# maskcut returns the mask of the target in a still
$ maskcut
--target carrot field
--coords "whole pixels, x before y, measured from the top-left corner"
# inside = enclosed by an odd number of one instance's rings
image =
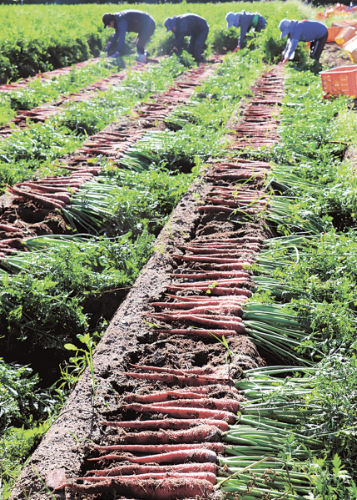
[[[296,1],[259,3],[175,4],[1,5],[0,58],[0,332],[0,497],[6,499],[256,499],[301,499],[332,500],[356,498],[356,267],[356,170],[357,124],[354,100],[345,96],[324,99],[319,71],[350,61],[335,44],[327,44],[319,64],[308,58],[308,46],[300,42],[293,62],[279,64],[286,40],[280,40],[279,20],[315,18],[318,9]],[[149,64],[135,61],[134,34],[127,35],[125,53],[117,60],[107,59],[103,50],[111,33],[103,29],[102,14],[134,7],[152,14],[157,27],[148,47]],[[165,17],[193,11],[207,19],[210,29],[202,62],[198,67],[188,52],[170,56],[174,37],[162,26]],[[247,47],[233,53],[240,30],[226,28],[225,13],[244,9],[265,15],[268,25],[262,33],[247,36]]]

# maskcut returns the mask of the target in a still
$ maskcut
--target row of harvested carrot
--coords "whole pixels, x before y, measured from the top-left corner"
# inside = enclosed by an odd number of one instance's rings
[[[102,131],[88,139],[72,156],[67,158],[61,168],[71,171],[70,176],[47,177],[36,180],[22,182],[8,188],[8,192],[17,200],[22,203],[27,201],[31,201],[42,207],[49,209],[62,209],[71,202],[72,198],[84,184],[88,182],[101,172],[100,160],[95,165],[87,160],[100,156],[116,160],[121,156],[138,140],[146,133],[136,118],[125,125],[121,122],[107,127]],[[212,71],[212,66],[203,65],[199,68],[192,69],[185,73],[175,84],[172,88],[165,92],[155,96],[146,104],[138,106],[137,113],[146,113],[145,120],[152,115],[151,126],[157,126],[158,117],[156,111],[156,106],[165,105],[165,118],[183,99],[187,100],[192,94],[194,90]],[[18,240],[17,233],[22,235],[22,228],[6,223],[0,225],[0,232],[5,233],[6,237],[0,241],[0,258],[5,258],[7,254],[23,249],[23,245]],[[9,238],[7,233],[11,233],[14,238]]]
[[[217,471],[218,454],[223,452],[222,434],[235,422],[241,399],[229,377],[219,375],[208,368],[196,368],[186,370],[140,365],[130,365],[131,370],[119,374],[124,377],[154,384],[162,383],[170,387],[163,390],[142,394],[126,394],[120,409],[121,416],[136,414],[136,420],[102,421],[101,425],[117,430],[111,444],[94,447],[101,455],[87,459],[99,465],[104,461],[125,462],[109,467],[88,470],[85,476],[64,482],[57,486],[86,495],[127,495],[142,499],[210,498],[213,494]],[[226,232],[224,236],[218,231],[194,239],[176,248],[172,258],[184,267],[173,274],[174,281],[165,289],[166,300],[152,302],[150,306],[161,311],[145,313],[156,321],[167,323],[184,323],[186,328],[155,328],[159,333],[169,335],[186,335],[209,339],[241,334],[245,331],[242,317],[244,304],[251,295],[252,284],[249,270],[263,242],[261,237]],[[237,190],[232,186],[214,186],[204,201],[208,204],[198,207],[203,217],[202,224],[221,216],[220,205],[228,207],[230,213],[238,206],[247,209],[247,205],[256,213],[264,209],[268,202],[265,191]],[[238,176],[233,179],[256,179],[255,173],[262,179],[269,168],[267,163],[241,160],[217,164],[208,172],[207,179],[217,180],[214,175],[222,175],[222,181],[226,183],[225,172]],[[215,210],[202,210],[206,206],[214,206]]]
[[[105,454],[88,460],[94,462],[112,461],[125,463],[109,468],[88,470],[85,476],[57,485],[57,489],[65,488],[87,495],[105,493],[128,494],[144,499],[206,498],[213,493],[213,486],[216,480],[218,458],[216,453],[223,453],[224,446],[221,441],[222,432],[228,431],[229,422],[234,423],[239,406],[239,397],[231,379],[214,375],[210,369],[196,368],[189,370],[180,370],[141,365],[131,365],[135,372],[122,372],[122,376],[154,382],[163,382],[167,385],[182,387],[178,389],[170,389],[144,394],[127,394],[124,398],[125,403],[120,410],[124,413],[134,411],[139,416],[149,413],[155,417],[151,420],[119,421],[102,421],[102,426],[133,431],[117,435],[118,444],[103,446],[95,446],[95,450]],[[233,394],[231,398],[218,398],[213,395],[229,392]],[[79,484],[80,481],[91,484]]]

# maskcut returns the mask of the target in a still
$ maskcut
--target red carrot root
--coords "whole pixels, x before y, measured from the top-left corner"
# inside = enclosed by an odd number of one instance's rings
[[[186,282],[181,283],[177,282],[172,282],[172,286],[183,288],[206,287],[208,288],[212,287],[221,286],[235,286],[243,284],[247,284],[248,279],[244,277],[239,278],[234,278],[221,280],[209,281],[210,280],[204,281],[190,282],[186,283]]]
[[[243,271],[223,272],[218,272],[208,271],[204,273],[190,273],[184,274],[176,273],[172,275],[176,278],[191,279],[198,279],[196,280],[202,279],[202,280],[206,279],[235,278],[242,278],[249,279],[249,274]]]
[[[239,333],[244,334],[245,332],[245,327],[239,317],[233,317],[236,319],[226,320],[215,319],[215,315],[209,318],[202,315],[186,314],[181,313],[174,316],[169,313],[161,314],[163,313],[154,313],[149,315],[159,320],[166,321],[182,321],[195,323],[204,325],[208,327],[231,330],[234,330]]]
[[[147,371],[162,372],[171,374],[176,375],[192,375],[192,374],[196,375],[212,373],[212,369],[208,368],[203,368],[197,367],[199,368],[185,369],[182,370],[178,369],[173,369],[169,367],[161,367],[146,365],[139,365],[130,363],[130,366]]]
[[[88,495],[106,495],[114,498],[118,495],[130,495],[143,500],[173,500],[184,499],[190,497],[202,499],[207,498],[213,493],[213,486],[209,481],[198,479],[185,479],[170,478],[162,480],[154,480],[124,479],[124,478],[117,481],[107,480],[95,485],[80,485],[73,483],[62,484],[58,489],[68,488],[70,490]]]
[[[204,425],[197,425],[199,426],[185,430],[180,430],[176,431],[172,430],[148,431],[129,433],[122,436],[121,441],[126,444],[156,444],[179,443],[191,443],[198,442],[217,441],[221,439],[221,431],[215,427]]]
[[[196,307],[192,306],[191,308],[186,307],[182,309],[176,309],[178,314],[186,313],[188,309],[190,314],[199,315],[223,315],[221,314],[230,315],[236,315],[243,316],[243,311],[241,306],[236,306],[229,304],[224,305],[220,305],[212,306],[214,305],[200,306]]]
[[[190,407],[193,405],[196,407],[213,409],[227,411],[235,413],[239,410],[239,404],[237,400],[233,399],[222,398],[218,399],[214,398],[200,398],[202,399],[192,401],[191,399],[182,399],[176,400],[157,403],[152,403],[155,405],[159,405],[163,407],[168,407],[172,406],[177,407]]]
[[[148,473],[169,472],[181,472],[185,473],[196,472],[209,472],[213,474],[217,474],[217,465],[213,463],[186,463],[188,464],[168,465],[141,465],[139,464],[123,465],[109,469],[100,470],[96,469],[87,471],[88,474],[103,476],[111,476],[133,474],[139,475]]]
[[[96,461],[105,459],[116,460],[125,460],[132,463],[141,464],[154,463],[159,464],[163,463],[168,464],[180,464],[188,462],[217,463],[217,454],[212,450],[207,448],[197,447],[196,448],[155,454],[139,457],[128,456],[127,454],[117,455],[109,455],[87,460]]]
[[[96,450],[105,452],[110,451],[115,451],[124,453],[143,454],[159,454],[177,451],[185,451],[203,448],[203,449],[215,451],[217,453],[222,453],[224,449],[224,445],[222,443],[214,442],[205,442],[207,443],[177,444],[162,444],[164,445],[157,444],[153,445],[121,444],[119,445],[95,446]]]
[[[31,199],[35,201],[40,202],[43,206],[51,208],[57,208],[61,209],[65,204],[64,202],[58,201],[54,201],[47,198],[47,197],[34,194],[18,189],[14,187],[10,187],[8,188],[11,193],[26,199]]]
[[[3,231],[8,232],[12,232],[16,233],[17,232],[21,232],[21,229],[14,226],[9,225],[5,224],[0,224],[0,230]]]
[[[160,419],[141,421],[111,421],[113,422],[104,421],[100,422],[100,425],[128,429],[135,429],[142,430],[151,429],[155,430],[162,429],[187,429],[195,427],[198,423],[203,425],[207,425],[219,428],[222,431],[226,432],[229,428],[228,423],[222,420],[208,419],[203,419],[198,421],[194,419],[175,419],[170,418],[166,419]]]
[[[242,269],[246,266],[250,267],[253,263],[252,261],[237,259],[225,258],[221,258],[202,256],[196,256],[184,255],[174,254],[172,257],[176,259],[191,262],[213,263],[212,262],[219,264],[219,263],[224,264],[233,264],[237,265],[237,269]]]
[[[169,478],[188,479],[197,479],[209,481],[213,486],[216,482],[216,475],[209,472],[200,471],[198,472],[183,472],[185,473],[169,471],[171,472],[161,472],[143,473],[139,476],[135,475],[120,476],[110,476],[110,479],[115,482],[123,480],[132,480],[136,479],[140,481],[147,479],[160,480],[164,480]],[[76,481],[99,482],[108,480],[108,476],[97,476],[89,477],[91,476],[79,477],[75,479]]]
[[[135,394],[129,394],[124,397],[125,401],[129,402],[145,403],[149,403],[165,401],[172,399],[179,398],[194,399],[198,399],[204,397],[203,395],[197,392],[182,391],[176,390],[178,391],[162,391],[143,395]]]
[[[131,410],[142,413],[161,413],[169,415],[175,418],[201,418],[206,419],[206,418],[218,420],[224,420],[232,424],[236,419],[236,416],[230,412],[221,410],[205,409],[197,407],[184,408],[178,407],[167,407],[157,404],[147,405],[143,405],[135,403],[123,406],[123,410]]]
[[[216,329],[207,330],[192,328],[185,329],[162,329],[156,330],[160,333],[172,335],[185,335],[191,337],[199,337],[213,340],[215,337],[222,338],[223,336],[227,337],[234,336],[238,335],[235,330],[214,330]]]
[[[231,385],[231,379],[218,378],[210,376],[197,375],[187,376],[182,376],[169,374],[153,373],[146,373],[124,372],[120,372],[120,374],[133,378],[147,380],[153,380],[165,382],[168,384],[173,384],[181,386],[196,386],[214,384],[224,384]]]
[[[201,304],[203,305],[207,304],[218,305],[222,303],[223,300],[225,303],[229,301],[239,305],[247,303],[247,297],[243,296],[237,296],[233,295],[230,297],[224,297],[224,298],[198,295],[192,296],[183,296],[177,295],[167,294],[167,298],[176,299],[183,302],[195,302],[197,306]]]

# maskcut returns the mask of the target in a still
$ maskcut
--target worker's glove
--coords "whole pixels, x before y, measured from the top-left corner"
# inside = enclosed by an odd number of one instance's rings
[[[240,48],[238,45],[233,51],[233,53],[238,52],[236,51],[240,50]]]
[[[120,56],[118,55],[120,55],[118,51],[116,51],[116,52],[110,55],[107,56],[110,58],[116,58]]]

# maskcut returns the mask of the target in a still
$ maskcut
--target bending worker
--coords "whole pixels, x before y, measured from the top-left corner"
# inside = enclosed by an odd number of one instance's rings
[[[287,36],[288,40],[285,48],[283,52],[283,63],[285,63],[289,60],[293,59],[297,45],[299,41],[311,42],[310,49],[310,57],[319,61],[320,57],[328,36],[328,29],[324,24],[318,21],[310,21],[308,20],[300,21],[284,19],[279,23],[279,28],[281,32],[281,38]]]
[[[172,31],[175,36],[175,46],[173,50],[179,54],[181,53],[184,45],[184,37],[189,35],[190,39],[188,52],[193,56],[197,63],[201,61],[205,43],[209,32],[209,27],[205,19],[195,14],[185,14],[180,16],[168,18],[164,21],[164,25],[167,31]]]
[[[231,12],[227,13],[226,18],[227,24],[227,28],[236,27],[240,27],[240,35],[238,43],[236,48],[234,52],[239,49],[244,47],[246,35],[248,31],[252,28],[254,28],[255,32],[260,32],[266,27],[267,23],[266,19],[258,13],[252,13],[243,11],[235,13]]]
[[[125,43],[125,37],[127,32],[134,32],[138,34],[136,41],[136,47],[138,55],[137,60],[141,62],[146,62],[147,60],[145,49],[145,45],[147,44],[155,29],[155,21],[150,15],[144,12],[136,10],[126,10],[113,14],[105,13],[102,19],[105,27],[110,27],[115,29],[115,33],[107,45],[106,49],[109,57],[116,57],[120,55]]]

